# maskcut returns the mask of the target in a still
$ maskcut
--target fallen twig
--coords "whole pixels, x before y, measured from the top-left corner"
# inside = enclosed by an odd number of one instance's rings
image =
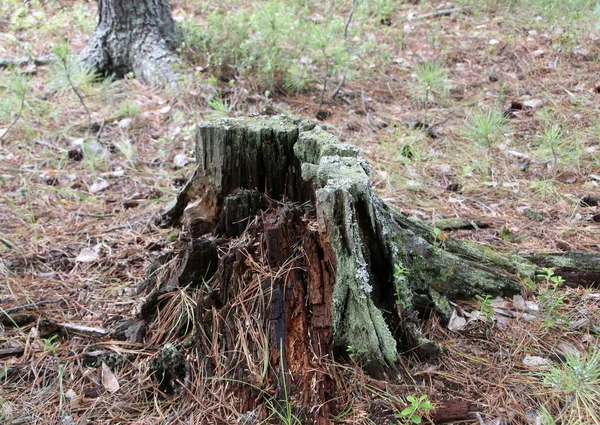
[[[59,152],[63,153],[67,153],[69,151],[68,150],[54,145],[46,141],[42,140],[36,140],[36,144],[37,144],[48,147]]]
[[[56,57],[53,55],[44,55],[36,57],[23,57],[14,59],[4,58],[0,58],[0,68],[13,67],[18,67],[32,63],[39,66],[47,65],[56,62]]]
[[[53,324],[60,328],[64,330],[71,331],[91,336],[106,336],[108,333],[108,331],[102,328],[98,328],[81,325],[73,323],[62,323],[54,322]]]
[[[349,27],[358,2],[357,0],[353,0],[353,2],[346,22],[344,27],[344,31],[343,38],[345,42],[347,39]],[[339,83],[336,87],[331,96],[331,99],[335,99],[344,85],[346,80],[346,74],[345,71]]]
[[[370,126],[368,127],[372,127],[371,123],[370,116],[367,109],[365,97],[364,90],[365,89],[361,88],[361,94],[362,106],[366,117],[367,123]]]
[[[3,314],[7,316],[12,313],[20,312],[20,311],[38,308],[39,306],[49,304],[58,303],[66,300],[62,299],[50,300],[42,300],[37,302],[25,304],[20,305],[6,309],[0,309],[0,314]]]
[[[0,349],[0,359],[13,356],[19,356],[23,354],[24,352],[24,348],[22,347],[14,347],[12,348]]]
[[[471,9],[471,7],[456,7],[458,8],[444,9],[433,12],[417,16],[413,19],[424,19],[433,18],[437,17],[450,15],[454,13],[458,13],[466,11]]]

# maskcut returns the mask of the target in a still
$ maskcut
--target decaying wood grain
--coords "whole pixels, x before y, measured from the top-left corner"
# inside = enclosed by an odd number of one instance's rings
[[[142,315],[150,323],[169,305],[169,294],[190,286],[201,293],[195,314],[196,330],[194,345],[202,360],[199,366],[208,374],[233,379],[232,392],[248,410],[252,409],[259,391],[270,391],[280,400],[284,389],[296,397],[293,401],[306,423],[329,424],[336,389],[325,363],[351,357],[376,377],[393,371],[400,347],[409,349],[423,358],[441,354],[439,345],[422,337],[420,318],[431,309],[447,320],[452,312],[448,300],[486,294],[510,295],[520,292],[522,278],[534,278],[541,268],[526,258],[496,253],[490,249],[444,237],[426,223],[391,209],[375,195],[370,182],[370,167],[354,147],[340,143],[337,137],[312,123],[282,116],[221,119],[198,125],[196,133],[197,170],[163,216],[163,225],[182,226],[188,236],[178,251],[163,256],[151,271],[143,289],[147,296]],[[457,403],[447,416],[463,414],[464,404]]]

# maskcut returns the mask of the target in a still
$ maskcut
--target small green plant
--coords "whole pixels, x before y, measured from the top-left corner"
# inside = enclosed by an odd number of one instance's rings
[[[546,286],[541,290],[539,296],[542,307],[543,307],[544,319],[542,323],[542,328],[551,328],[559,325],[563,325],[567,322],[568,316],[560,311],[566,297],[566,295],[559,293],[559,288],[564,282],[562,276],[555,275],[554,271],[550,268],[543,268],[544,274],[538,274],[537,277],[545,281]]]
[[[564,142],[564,136],[563,132],[559,126],[555,125],[545,127],[542,133],[539,137],[539,145],[542,150],[550,151],[552,155],[553,161],[553,170],[556,175],[558,167],[559,152]]]
[[[127,117],[133,118],[139,115],[142,109],[136,103],[129,99],[128,99],[115,111],[113,116],[115,120],[118,120]]]
[[[51,88],[56,92],[61,92],[72,91],[76,96],[87,114],[88,120],[88,135],[91,130],[91,114],[85,100],[86,94],[84,92],[92,86],[96,78],[93,70],[89,68],[76,56],[72,55],[69,44],[65,41],[56,45],[52,50],[57,59],[51,71],[50,84]]]
[[[43,348],[43,352],[46,353],[53,355],[57,353],[59,346],[56,342],[59,336],[55,334],[55,335],[52,336],[48,338],[40,338],[44,345]]]
[[[494,309],[492,306],[492,297],[487,294],[484,296],[480,295],[476,295],[477,303],[480,311],[485,321],[489,323],[493,322],[495,313]]]
[[[394,274],[396,290],[395,291],[396,304],[401,306],[405,308],[407,307],[407,302],[405,298],[404,292],[406,291],[405,286],[406,277],[408,273],[408,269],[398,264],[394,264]]]
[[[504,115],[502,111],[496,110],[491,110],[483,111],[483,110],[471,114],[467,121],[467,128],[465,132],[465,135],[475,141],[482,144],[488,148],[490,148],[501,139],[503,135],[508,129],[509,125],[508,118]]]
[[[411,404],[403,410],[395,415],[396,418],[403,420],[408,420],[412,423],[416,424],[420,424],[422,421],[424,416],[427,416],[432,409],[433,411],[433,405],[428,399],[428,394],[423,394],[417,398],[411,395],[406,397],[407,401]]]
[[[353,359],[359,357],[363,354],[366,353],[366,349],[362,348],[358,348],[358,349],[350,345],[348,345],[346,350],[350,359]]]
[[[0,132],[0,141],[7,136],[9,132],[17,123],[21,118],[26,105],[26,95],[29,89],[29,78],[20,72],[16,72],[5,78],[2,74],[0,80],[0,122],[10,123],[7,128]]]
[[[562,424],[600,424],[600,351],[594,350],[586,354],[576,353],[566,353],[564,362],[558,365],[552,364],[541,373],[543,385],[551,389],[556,397],[563,400],[565,406],[560,417]]]
[[[425,105],[430,102],[434,103],[446,99],[449,93],[449,72],[443,63],[439,61],[426,61],[415,65],[414,72],[417,81],[412,84],[412,90],[411,95],[416,102]]]
[[[210,118],[221,118],[226,117],[230,114],[232,110],[231,106],[220,97],[215,97],[207,100],[208,106],[213,110],[208,114]]]
[[[414,101],[423,106],[424,112],[423,124],[427,125],[427,116],[428,108],[430,103],[437,103],[447,98],[449,93],[449,72],[443,63],[439,61],[426,61],[416,65],[414,69],[414,73],[416,77],[416,81],[412,84],[411,91],[411,95]]]
[[[536,181],[530,184],[528,187],[535,195],[543,199],[556,198],[560,198],[560,194],[557,189],[555,183],[551,180],[539,180],[541,181]]]

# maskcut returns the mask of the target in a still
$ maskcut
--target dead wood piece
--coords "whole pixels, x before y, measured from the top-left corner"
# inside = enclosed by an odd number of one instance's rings
[[[441,230],[473,230],[482,229],[490,227],[490,224],[479,220],[471,220],[449,219],[442,219],[435,222],[434,227],[435,227]]]
[[[91,327],[77,324],[73,323],[60,323],[56,322],[56,325],[60,328],[66,331],[70,331],[78,333],[85,335],[96,337],[102,337],[108,335],[108,331],[102,328]]]
[[[146,334],[146,322],[138,318],[134,317],[130,318],[121,319],[111,324],[109,332],[109,336],[114,339],[122,341],[135,342],[139,343],[143,342]]]
[[[91,327],[73,323],[62,323],[47,319],[42,319],[38,327],[40,335],[41,336],[47,335],[62,331],[73,332],[94,337],[103,337],[108,335],[108,331],[102,328]]]
[[[197,170],[162,218],[164,223],[183,225],[190,239],[181,241],[181,249],[163,257],[144,285],[147,298],[141,313],[146,320],[164,320],[161,308],[169,305],[161,295],[194,287],[197,292],[195,343],[208,376],[216,370],[227,370],[235,381],[251,382],[261,388],[269,381],[281,390],[281,375],[273,372],[285,369],[307,410],[306,423],[329,424],[329,402],[336,397],[325,359],[346,359],[352,353],[373,376],[383,376],[396,363],[400,347],[409,347],[422,358],[441,354],[440,346],[422,337],[420,319],[434,309],[448,320],[453,312],[449,300],[487,294],[509,295],[521,292],[521,278],[534,278],[542,269],[527,258],[495,252],[486,247],[449,238],[439,238],[441,233],[422,221],[392,209],[376,196],[371,184],[370,167],[357,149],[344,143],[320,126],[283,116],[262,116],[245,118],[223,119],[198,125],[196,133]],[[257,394],[240,386],[241,411],[251,410]],[[167,390],[173,390],[183,371],[179,370],[177,380],[162,372]],[[252,358],[268,358],[269,369],[265,373]],[[169,331],[174,335],[185,335],[186,327]]]
[[[456,7],[458,8],[443,9],[433,12],[420,15],[414,18],[417,19],[425,19],[434,18],[442,16],[447,16],[456,13],[461,13],[471,9],[471,7]]]
[[[441,402],[442,403],[437,404],[433,414],[434,424],[441,424],[456,421],[460,421],[469,419],[470,402],[468,401],[455,399]]]
[[[0,68],[15,67],[19,67],[25,65],[32,64],[32,63],[38,66],[42,66],[50,64],[56,62],[56,57],[53,55],[42,55],[44,56],[32,57],[24,57],[12,59],[8,58],[0,58]]]
[[[12,347],[10,348],[0,349],[0,359],[3,358],[22,355],[24,352],[24,348],[22,347]]]
[[[62,302],[66,300],[62,299],[58,299],[56,300],[42,300],[32,303],[24,304],[16,306],[6,309],[0,309],[0,316],[10,317],[10,314],[19,312],[25,310],[37,309],[40,306],[48,304],[52,304]]]
[[[537,254],[526,257],[533,263],[541,267],[552,268],[555,274],[562,276],[565,280],[568,286],[600,287],[600,254],[593,252],[569,252],[565,253],[559,253]]]

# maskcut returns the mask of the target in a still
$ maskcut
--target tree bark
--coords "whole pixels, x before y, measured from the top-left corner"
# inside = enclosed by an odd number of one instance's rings
[[[99,72],[123,77],[130,72],[148,84],[156,86],[163,86],[171,84],[176,80],[171,65],[176,59],[173,51],[177,46],[177,36],[168,0],[98,0],[98,24],[82,54],[84,61]]]
[[[356,361],[373,375],[383,376],[395,364],[400,347],[409,347],[420,356],[440,355],[440,347],[420,334],[420,319],[432,308],[448,320],[452,312],[448,300],[486,294],[510,295],[521,291],[521,278],[534,278],[541,270],[531,261],[521,257],[500,254],[475,245],[445,237],[424,222],[393,210],[376,196],[370,185],[370,167],[354,147],[340,143],[336,137],[311,123],[282,116],[225,119],[199,125],[196,134],[197,170],[162,218],[165,224],[182,224],[189,238],[179,254],[168,254],[158,263],[143,286],[148,295],[142,313],[149,322],[158,314],[164,294],[186,287],[198,288],[201,294],[196,316],[196,345],[210,374],[229,370],[235,382],[248,382],[259,388],[298,389],[300,406],[321,406],[310,411],[309,423],[327,424],[335,387],[324,363],[332,358]]]

